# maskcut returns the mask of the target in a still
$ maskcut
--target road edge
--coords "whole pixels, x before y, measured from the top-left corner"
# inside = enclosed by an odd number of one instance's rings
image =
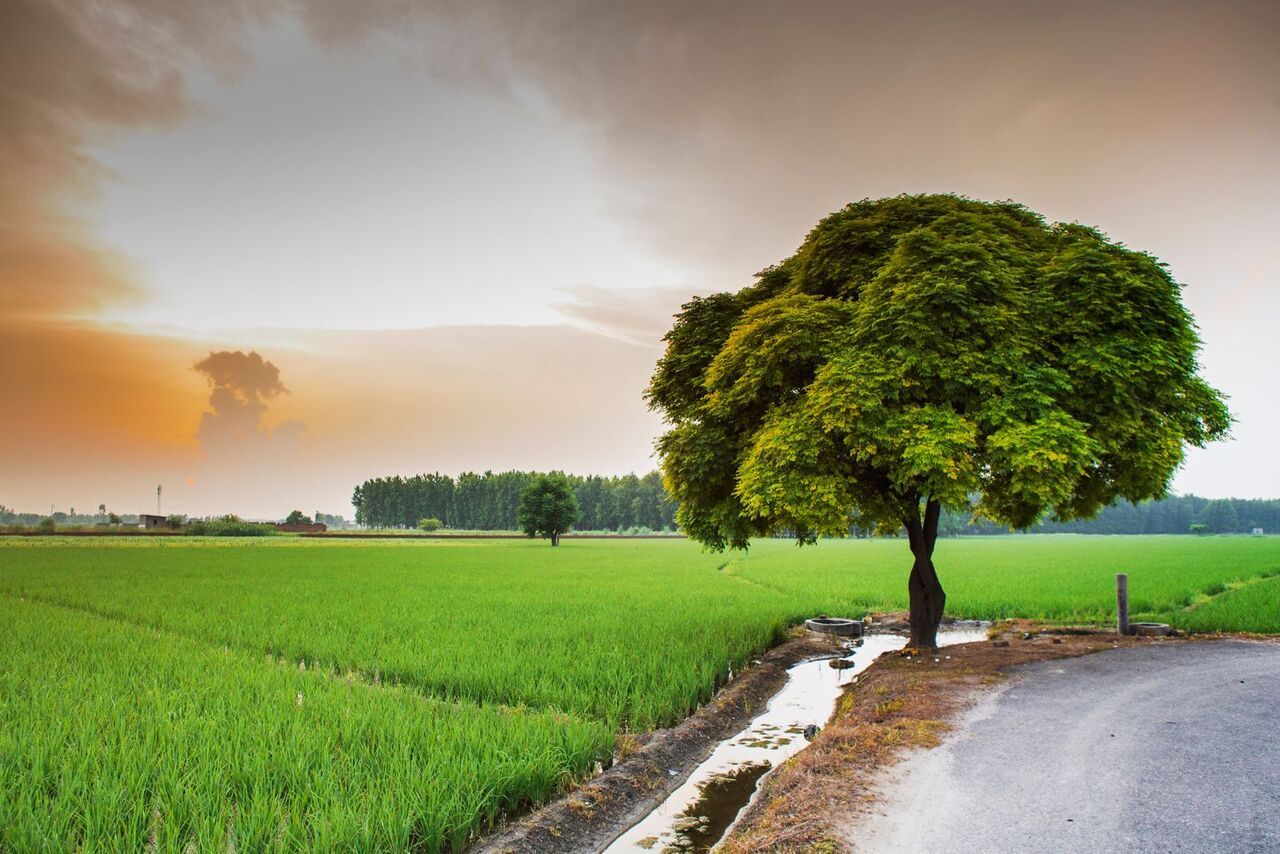
[[[1011,668],[1034,662],[1073,657],[1126,646],[1179,642],[1178,638],[1136,638],[1070,627],[1043,627],[1027,621],[1011,621],[996,627],[990,640],[947,647],[932,653],[913,650],[884,654],[846,688],[829,722],[811,745],[773,773],[716,851],[732,854],[763,851],[849,852],[849,826],[873,808],[878,800],[875,783],[880,773],[905,759],[913,750],[937,747],[959,719],[994,688],[1004,684]]]

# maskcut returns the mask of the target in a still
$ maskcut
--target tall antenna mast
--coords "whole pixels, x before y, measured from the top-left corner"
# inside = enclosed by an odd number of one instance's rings
[[[156,493],[156,501],[157,515],[163,515],[161,509],[161,498],[162,486],[157,484]]]

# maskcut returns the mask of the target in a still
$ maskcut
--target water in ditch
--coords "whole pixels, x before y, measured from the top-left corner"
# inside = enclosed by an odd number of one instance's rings
[[[740,732],[720,744],[665,801],[606,848],[606,852],[708,852],[723,838],[756,792],[760,782],[771,770],[806,746],[805,727],[825,725],[844,686],[882,654],[905,646],[905,636],[873,633],[848,650],[853,666],[842,670],[831,667],[830,657],[806,661],[789,668],[787,681],[771,700],[765,710]],[[938,640],[940,646],[985,639],[986,624],[968,624],[940,630]]]

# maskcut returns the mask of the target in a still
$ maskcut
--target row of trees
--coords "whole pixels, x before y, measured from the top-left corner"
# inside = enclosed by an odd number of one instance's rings
[[[370,479],[355,489],[356,524],[378,527],[416,527],[422,518],[439,519],[446,527],[469,530],[519,530],[517,515],[520,493],[537,478],[536,472],[466,473],[455,479],[441,474]],[[1186,534],[1199,524],[1207,534],[1248,533],[1259,527],[1269,533],[1280,532],[1280,500],[1222,498],[1212,499],[1189,495],[1135,503],[1123,502],[1103,509],[1095,519],[1060,522],[1045,520],[1029,529],[1035,533],[1124,534]],[[631,529],[674,530],[677,504],[667,493],[657,472],[640,477],[568,476],[580,508],[576,529],[614,531]],[[988,521],[971,522],[969,513],[947,509],[940,514],[939,533],[944,536],[995,535],[1010,533],[1007,527]]]
[[[9,525],[35,525],[49,518],[57,525],[90,525],[105,522],[118,525],[122,522],[129,524],[136,524],[139,518],[133,514],[119,515],[107,512],[104,506],[100,506],[98,514],[79,513],[73,508],[68,511],[54,511],[50,514],[26,512],[18,512],[13,508],[0,504],[0,524]]]
[[[1043,521],[1029,530],[1035,533],[1128,534],[1185,534],[1189,532],[1222,534],[1247,533],[1259,528],[1269,533],[1280,532],[1280,500],[1242,499],[1229,498],[1211,499],[1190,495],[1134,503],[1124,502],[1105,508],[1094,519],[1065,522]],[[939,529],[946,536],[987,535],[1009,533],[1005,527],[986,521],[970,524],[968,515],[962,512],[943,511]]]
[[[357,523],[380,527],[416,527],[422,518],[434,518],[451,527],[475,530],[519,530],[515,513],[521,490],[535,479],[531,473],[515,472],[502,474],[464,475],[456,481],[442,475],[374,479],[356,488],[363,498],[357,504]],[[1132,504],[1125,502],[1103,509],[1095,519],[1066,522],[1043,521],[1030,530],[1035,533],[1124,534],[1183,534],[1193,531],[1216,534],[1247,533],[1259,528],[1270,534],[1280,532],[1280,500],[1222,498],[1211,499],[1190,495]],[[655,472],[641,477],[569,477],[579,504],[580,519],[575,527],[581,530],[624,530],[635,528],[673,531],[676,506]],[[966,512],[943,510],[938,526],[942,536],[995,535],[1009,533],[1006,527],[987,521],[972,523]],[[0,525],[34,527],[49,516],[43,514],[18,512],[0,504]],[[454,524],[440,514],[450,503],[459,482],[463,484],[462,512],[453,517],[473,522],[479,514],[486,524]],[[57,525],[90,525],[99,522],[101,517],[57,512],[51,517]],[[482,487],[477,481],[494,481],[514,473],[523,485],[517,489]],[[317,512],[314,518],[332,529],[349,528],[352,523],[342,516]],[[108,514],[107,520],[116,524],[137,524],[137,516]],[[491,512],[500,500],[508,500],[515,496],[511,511]],[[373,512],[362,519],[359,512],[362,505]],[[422,506],[432,507],[431,512],[415,515]],[[180,527],[187,517],[172,517]],[[432,480],[432,487],[423,489],[426,480]],[[440,486],[439,478],[454,486]]]
[[[306,515],[302,510],[293,510],[283,520],[284,524],[307,525],[315,523],[323,524],[330,529],[342,529],[354,527],[353,525],[341,515],[334,515],[316,511],[313,517]]]
[[[521,494],[541,475],[535,472],[514,471],[486,473],[465,472],[456,478],[438,473],[407,477],[397,476],[369,479],[355,488],[352,499],[357,524],[374,527],[413,528],[424,518],[438,519],[448,528],[463,530],[520,530],[518,515]],[[609,477],[567,475],[580,511],[575,526],[578,530],[620,531],[642,529],[657,531],[674,529],[675,504],[668,497],[659,474],[653,471],[643,476],[629,475]]]

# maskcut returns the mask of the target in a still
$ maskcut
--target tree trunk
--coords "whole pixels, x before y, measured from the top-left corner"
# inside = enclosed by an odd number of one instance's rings
[[[552,547],[558,546],[559,542],[559,533],[553,533],[550,535],[551,543]]]
[[[908,646],[919,648],[937,649],[937,632],[943,616],[946,597],[931,559],[936,541],[941,505],[932,499],[926,503],[923,519],[916,515],[904,520],[914,561],[908,584],[910,608],[910,636]]]

